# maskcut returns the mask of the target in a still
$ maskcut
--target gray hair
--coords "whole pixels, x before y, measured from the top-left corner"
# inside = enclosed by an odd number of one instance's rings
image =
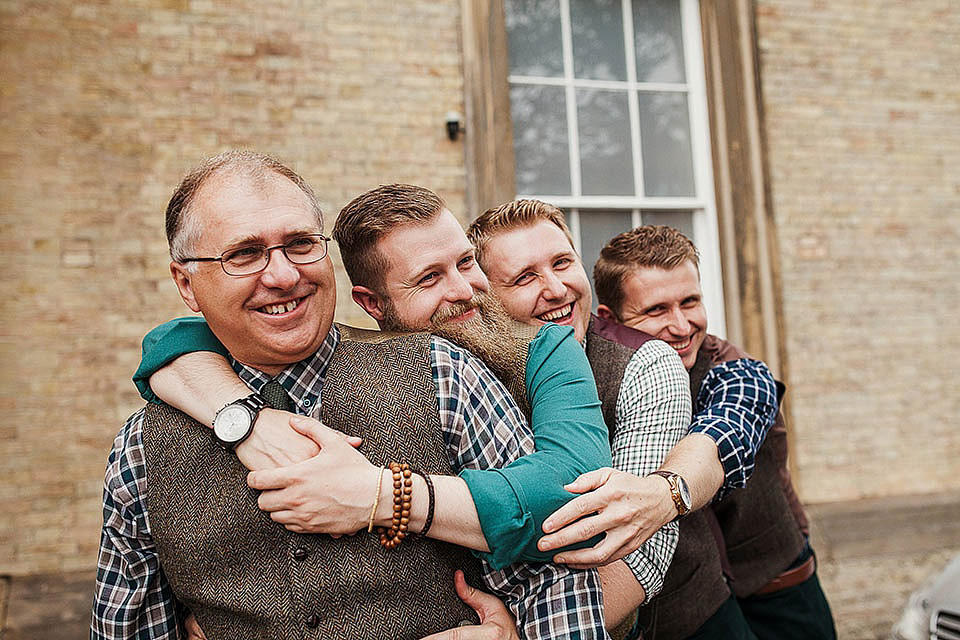
[[[207,180],[215,175],[244,175],[263,185],[271,174],[284,177],[293,182],[306,196],[322,232],[323,226],[323,216],[319,202],[313,190],[300,175],[274,158],[265,154],[246,150],[231,150],[209,158],[186,175],[174,192],[167,206],[165,226],[169,249],[172,260],[182,262],[190,257],[190,251],[200,237],[202,226],[200,222],[191,212],[196,196]]]

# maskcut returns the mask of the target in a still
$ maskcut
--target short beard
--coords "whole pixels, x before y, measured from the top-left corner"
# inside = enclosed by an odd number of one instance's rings
[[[475,292],[471,300],[456,303],[437,311],[431,317],[429,326],[413,327],[405,323],[399,318],[395,307],[390,300],[386,302],[380,324],[384,330],[397,331],[428,332],[442,337],[466,349],[483,360],[499,379],[505,383],[515,395],[513,383],[518,377],[521,391],[525,372],[525,358],[518,363],[518,356],[525,352],[529,339],[521,337],[514,328],[517,323],[508,315],[498,298],[487,292]],[[474,309],[478,310],[475,316],[467,321],[455,322],[450,320]]]

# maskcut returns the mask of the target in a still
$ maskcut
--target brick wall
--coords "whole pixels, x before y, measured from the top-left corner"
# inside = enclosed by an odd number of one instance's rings
[[[128,379],[138,361],[140,336],[155,323],[186,312],[168,276],[162,217],[167,198],[183,173],[205,156],[236,146],[272,152],[297,168],[317,190],[330,219],[349,198],[380,182],[409,181],[432,187],[445,196],[453,210],[462,214],[464,198],[463,146],[446,140],[442,119],[448,110],[463,111],[458,2],[397,3],[388,0],[260,1],[115,0],[35,3],[23,1],[0,2],[0,214],[3,274],[0,343],[4,367],[0,395],[4,416],[0,439],[0,573],[33,573],[92,567],[95,562],[100,519],[103,470],[112,440],[126,416],[140,404]],[[344,281],[340,282],[338,320],[359,321]]]
[[[802,498],[815,502],[943,491],[960,487],[960,378],[957,361],[960,356],[960,104],[960,14],[951,0],[923,0],[907,3],[853,0],[758,0],[757,5],[762,88],[777,234],[780,248],[793,417],[795,462]]]
[[[202,0],[35,2],[0,2],[0,243],[2,250],[0,345],[4,365],[0,391],[0,573],[20,574],[91,568],[96,554],[103,468],[110,443],[124,418],[140,404],[129,381],[143,332],[160,321],[186,312],[168,277],[161,211],[179,177],[202,157],[236,145],[268,151],[291,163],[313,184],[330,216],[358,192],[384,181],[415,181],[440,191],[456,213],[463,213],[465,174],[462,144],[448,142],[441,127],[446,110],[463,110],[458,3],[333,0],[216,3]],[[959,15],[947,0],[906,3],[809,0],[756,0],[761,71],[775,223],[780,249],[796,471],[802,498],[815,502],[960,489],[958,354],[960,160]],[[338,320],[362,322],[341,279]]]

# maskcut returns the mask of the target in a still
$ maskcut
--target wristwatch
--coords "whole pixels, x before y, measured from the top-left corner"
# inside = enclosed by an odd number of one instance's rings
[[[221,408],[216,414],[213,420],[213,436],[215,441],[228,451],[232,451],[252,433],[254,423],[260,411],[268,406],[266,402],[257,392],[246,397],[230,403]]]
[[[653,471],[652,475],[657,475],[663,477],[669,482],[671,497],[678,512],[677,518],[684,516],[691,510],[692,505],[692,501],[689,489],[687,484],[683,477],[673,472],[663,470]]]

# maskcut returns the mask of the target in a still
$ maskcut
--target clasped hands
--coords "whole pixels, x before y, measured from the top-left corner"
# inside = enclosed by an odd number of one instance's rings
[[[375,490],[379,490],[381,470],[369,462],[359,449],[362,440],[334,430],[311,418],[273,410],[264,410],[258,419],[253,435],[236,450],[240,459],[251,471],[247,479],[249,486],[262,492],[257,503],[273,520],[298,533],[351,534],[367,526]],[[559,553],[553,560],[577,568],[593,568],[618,560],[636,549],[676,515],[667,481],[659,476],[643,477],[606,467],[583,474],[566,486],[566,490],[579,495],[548,517],[542,526],[545,534],[537,543],[541,551],[549,551],[589,539],[601,532],[606,536],[593,547]]]
[[[265,409],[259,416],[252,436],[236,450],[240,460],[251,471],[247,477],[248,486],[261,492],[257,505],[290,531],[304,533],[350,534],[366,527],[376,491],[380,491],[381,470],[373,465],[357,449],[362,443],[361,438],[347,436],[311,418]]]

